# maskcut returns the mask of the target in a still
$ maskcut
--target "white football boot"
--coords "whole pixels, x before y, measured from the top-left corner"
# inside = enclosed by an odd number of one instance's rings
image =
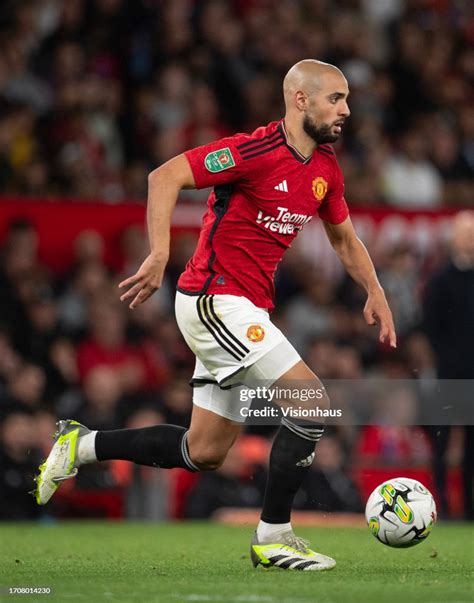
[[[76,421],[70,420],[62,420],[57,423],[59,429],[54,435],[55,442],[46,460],[39,467],[40,471],[39,475],[35,477],[36,484],[36,488],[32,493],[39,505],[45,505],[51,498],[60,485],[62,481],[75,477],[77,475],[79,463],[77,457],[78,442],[80,437],[90,433],[89,429]]]
[[[308,548],[309,542],[301,538],[295,536],[292,530],[289,531],[277,537],[276,541],[259,542],[256,531],[252,540],[250,550],[251,561],[256,568],[259,564],[266,568],[274,566],[285,569],[308,571],[319,571],[332,569],[336,564],[335,560],[327,556],[318,553]]]

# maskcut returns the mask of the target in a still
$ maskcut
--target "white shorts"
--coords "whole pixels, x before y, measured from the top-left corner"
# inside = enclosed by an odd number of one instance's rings
[[[270,386],[301,359],[298,353],[282,333],[271,321],[267,310],[256,307],[248,298],[230,295],[204,295],[194,296],[176,292],[176,319],[181,332],[188,345],[196,356],[196,367],[191,382],[194,386],[193,403],[234,421],[243,422],[240,403],[233,386],[239,387],[252,386],[257,379],[260,385]]]

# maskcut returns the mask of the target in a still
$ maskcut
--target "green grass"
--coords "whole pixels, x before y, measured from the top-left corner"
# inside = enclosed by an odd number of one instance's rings
[[[85,601],[92,603],[107,601],[155,602],[290,603],[411,603],[447,603],[474,601],[472,582],[473,548],[473,528],[469,524],[437,525],[427,541],[411,549],[399,550],[388,548],[377,542],[367,529],[300,529],[298,534],[311,539],[315,549],[335,557],[339,565],[330,572],[288,572],[276,569],[252,569],[247,552],[253,527],[236,528],[204,523],[165,524],[105,523],[77,522],[47,525],[19,524],[0,524],[0,601]],[[53,595],[8,595],[5,588],[11,586],[51,586]]]

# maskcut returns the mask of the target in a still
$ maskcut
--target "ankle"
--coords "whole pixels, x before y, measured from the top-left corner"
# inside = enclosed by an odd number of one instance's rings
[[[77,460],[77,465],[80,465],[95,462],[97,461],[97,458],[95,448],[95,442],[97,431],[91,431],[91,432],[79,437],[78,441]]]
[[[260,521],[257,527],[257,537],[260,542],[275,540],[280,536],[285,533],[292,530],[291,522],[274,524],[270,523],[260,520]]]

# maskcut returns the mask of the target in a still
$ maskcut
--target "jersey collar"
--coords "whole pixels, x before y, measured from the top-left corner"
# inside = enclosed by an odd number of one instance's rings
[[[288,136],[284,122],[283,118],[279,123],[277,128],[283,135],[285,144],[294,157],[300,162],[304,164],[308,164],[312,158],[312,154],[308,157],[306,157],[298,151],[299,150],[288,141]]]

